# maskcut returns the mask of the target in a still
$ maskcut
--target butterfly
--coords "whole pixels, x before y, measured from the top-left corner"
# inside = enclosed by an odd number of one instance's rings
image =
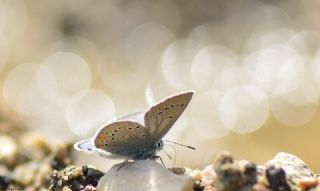
[[[193,95],[192,91],[174,95],[164,100],[153,106],[145,113],[137,112],[110,123],[98,130],[95,136],[91,139],[79,142],[75,144],[75,149],[89,151],[108,152],[116,156],[122,156],[130,158],[134,160],[142,160],[154,157],[157,150],[161,149],[163,145],[162,139],[168,132],[187,107]],[[129,119],[137,116],[142,116],[142,123]]]

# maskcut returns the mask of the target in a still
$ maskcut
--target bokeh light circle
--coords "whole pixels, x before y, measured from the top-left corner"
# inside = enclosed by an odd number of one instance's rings
[[[151,106],[155,104],[169,95],[171,95],[175,94],[179,91],[173,87],[167,82],[165,78],[161,72],[158,72],[150,79],[146,86],[145,95],[147,101],[150,107]]]
[[[127,39],[126,46],[126,56],[128,61],[135,70],[145,75],[150,75],[157,70],[159,65],[161,61],[162,52],[170,42],[174,40],[174,36],[172,32],[167,28],[163,25],[157,23],[153,23],[149,22],[150,23],[145,23],[133,29]]]
[[[169,84],[178,89],[184,89],[189,88],[193,86],[192,81],[190,77],[190,72],[193,60],[195,56],[201,47],[196,41],[188,40],[177,40],[169,45],[164,52],[162,60],[161,68],[165,78]]]
[[[225,67],[223,71],[218,75],[214,81],[212,88],[215,92],[215,94],[220,94],[221,96],[225,93],[232,88],[245,84],[252,83],[253,79],[248,71],[244,68],[240,66],[234,65],[230,65],[232,66]]]
[[[315,87],[309,82],[304,80],[295,90],[286,93],[271,99],[271,110],[276,119],[285,124],[289,126],[297,126],[302,125],[310,121],[316,113],[318,108],[319,95]]]
[[[264,91],[260,88],[254,85],[249,84],[247,85],[243,85],[230,89],[223,97],[220,104],[219,109],[220,113],[220,117],[224,125],[228,128],[238,133],[249,133],[254,131],[260,128],[264,124],[268,117],[269,113],[269,103],[266,95]]]
[[[218,99],[215,98],[215,94],[212,93],[214,92],[203,92],[203,93],[194,97],[190,104],[189,109],[191,121],[193,128],[202,136],[208,139],[215,139],[220,138],[228,134],[229,130],[230,129],[226,128],[219,116],[219,103]]]
[[[65,111],[65,117],[68,124],[71,130],[77,135],[84,137],[92,135],[99,128],[113,118],[115,113],[115,109],[112,101],[104,92],[97,90],[90,90],[84,95],[81,93],[73,97],[68,104]]]
[[[5,35],[1,33],[1,30],[0,32],[0,73],[3,68],[4,68],[7,63],[9,56],[9,43]]]
[[[28,116],[35,115],[39,114],[45,111],[57,97],[57,82],[55,77],[47,67],[37,64],[21,64],[12,69],[6,78],[4,84],[3,89],[3,93],[6,101],[11,108],[20,114]]]
[[[320,48],[320,35],[318,32],[312,31],[303,31],[294,35],[290,40],[290,45],[296,49],[299,53],[307,57],[310,57],[314,55]]]
[[[304,77],[304,65],[303,58],[292,48],[290,46],[277,44],[259,51],[252,54],[246,57],[243,64],[247,67],[246,68],[259,86],[261,87],[271,96],[281,95],[282,94],[291,91],[297,87]]]
[[[58,52],[51,55],[45,60],[44,65],[48,67],[52,72],[57,80],[59,97],[64,101],[66,101],[75,95],[82,92],[83,93],[88,90],[91,84],[91,72],[89,67],[85,60],[84,60],[79,56],[73,53],[69,52]]]
[[[210,88],[218,74],[227,66],[233,64],[236,56],[235,55],[230,49],[220,46],[214,45],[210,45],[200,50],[195,57],[192,64],[191,71],[191,77],[193,82],[198,89]]]

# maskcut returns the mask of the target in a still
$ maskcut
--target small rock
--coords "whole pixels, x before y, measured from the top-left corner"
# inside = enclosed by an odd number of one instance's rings
[[[0,135],[0,146],[1,144],[0,151],[0,161],[1,161],[8,166],[11,167],[15,165],[15,157],[18,150],[18,148],[17,144],[14,139],[9,136],[5,135]]]
[[[32,162],[25,163],[20,165],[14,169],[13,175],[16,182],[21,185],[26,187],[27,186],[31,185],[34,181],[36,173],[39,168],[39,164],[37,162],[31,161]]]
[[[53,150],[53,158],[50,164],[53,169],[60,170],[64,169],[65,167],[71,163],[70,156],[69,157],[70,151],[70,150],[69,146],[64,144],[59,144],[61,145],[55,145],[54,149]]]
[[[252,187],[252,191],[268,191],[268,190],[264,185],[260,184],[256,184]]]
[[[186,168],[182,167],[175,167],[168,169],[170,170],[174,173],[180,175],[182,175],[186,173]]]
[[[249,162],[244,165],[244,173],[245,177],[246,181],[245,179],[246,184],[253,185],[257,183],[257,177],[258,171],[257,173],[257,168],[256,164]]]
[[[21,191],[23,190],[18,187],[13,185],[9,185],[9,186],[6,191]]]
[[[52,170],[49,164],[47,163],[42,163],[37,171],[36,176],[35,174],[33,185],[38,188],[45,185],[46,186],[48,186],[49,183],[48,178],[49,180],[49,176]]]
[[[40,160],[44,158],[50,154],[51,150],[51,149],[48,143],[44,138],[39,135],[38,134],[29,132],[29,133],[24,134],[19,138],[21,147],[20,150],[24,151],[25,156],[26,155],[33,160]]]
[[[76,167],[72,166],[60,171],[54,170],[52,174],[51,175],[51,180],[49,188],[53,191],[59,191],[63,189],[64,188],[68,188],[72,190],[85,190],[87,186],[97,186],[97,184],[100,178],[100,177],[104,174],[93,167],[86,166],[82,167]],[[91,189],[92,188],[88,187],[87,190],[90,188]]]
[[[201,179],[202,185],[206,187],[207,186],[213,186],[217,179],[217,175],[215,171],[214,172],[214,168],[213,165],[210,165],[206,167],[205,168],[202,172],[202,177]]]
[[[89,185],[88,185],[83,189],[80,191],[96,191],[97,190],[96,187]]]
[[[234,161],[231,155],[227,153],[222,153],[218,158],[218,159],[214,165],[214,169],[217,175],[217,179],[215,185],[217,189],[217,190],[222,191],[245,191],[252,190],[252,186],[257,182],[257,169],[255,164],[245,161]]]
[[[0,176],[0,190],[4,190],[9,186],[11,181],[10,180],[9,178],[4,176]]]
[[[221,165],[229,163],[233,163],[233,158],[230,152],[226,151],[223,152],[218,154],[216,158],[214,163],[217,164],[221,164]]]
[[[303,178],[298,181],[298,185],[301,189],[302,190],[307,190],[311,188],[316,187],[319,185],[319,182],[317,178],[310,177],[310,178],[305,177]]]
[[[280,152],[271,160],[266,163],[266,166],[272,166],[279,167],[283,168],[289,178],[294,179],[300,179],[304,177],[315,177],[315,174],[307,167],[306,163],[296,156],[294,155],[282,152]]]
[[[217,191],[215,190],[217,189],[212,186],[207,186],[202,190],[205,191]]]
[[[200,181],[196,181],[195,180],[194,185],[193,187],[194,191],[203,191],[204,187],[201,183]]]
[[[62,191],[73,191],[71,189],[67,187],[63,187]]]
[[[268,180],[269,184],[269,187],[274,191],[290,191],[291,189],[287,182],[285,171],[281,168],[277,168],[273,166],[270,166],[266,171],[266,176]]]
[[[87,184],[93,185],[97,185],[100,179],[104,174],[104,173],[96,169],[91,167],[91,168],[87,166],[83,166],[82,169],[82,171],[84,175],[86,178],[86,184],[89,185]]]
[[[218,176],[218,178],[216,186],[218,190],[223,191],[230,191],[241,190],[244,186],[244,181],[240,170],[236,165],[230,164],[226,164],[220,167],[216,167],[216,172]]]
[[[191,177],[194,181],[201,181],[202,177],[202,172],[200,170],[196,169],[195,170],[191,170],[191,171],[186,173],[187,175]]]

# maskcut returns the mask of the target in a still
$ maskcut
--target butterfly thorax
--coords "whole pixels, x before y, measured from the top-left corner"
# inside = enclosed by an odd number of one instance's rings
[[[135,160],[144,160],[149,158],[153,158],[151,157],[155,156],[156,151],[162,149],[163,145],[163,144],[162,140],[159,140],[161,141],[156,144],[154,144],[148,148],[142,149],[137,154],[131,157]]]

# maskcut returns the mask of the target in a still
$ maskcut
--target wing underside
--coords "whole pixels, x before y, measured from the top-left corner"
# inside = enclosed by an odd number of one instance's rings
[[[147,138],[150,136],[146,128],[139,123],[130,121],[118,121],[108,125],[100,130],[96,136],[94,140],[95,147],[115,154],[128,156],[132,156],[140,152],[144,148],[148,147],[151,143],[150,139]]]
[[[193,93],[194,92],[189,92],[181,94],[169,98],[152,107],[151,108],[145,115],[145,126],[148,130],[149,131],[153,141],[155,143],[159,142],[162,138],[170,129],[177,120],[181,115],[189,103],[192,97]]]

